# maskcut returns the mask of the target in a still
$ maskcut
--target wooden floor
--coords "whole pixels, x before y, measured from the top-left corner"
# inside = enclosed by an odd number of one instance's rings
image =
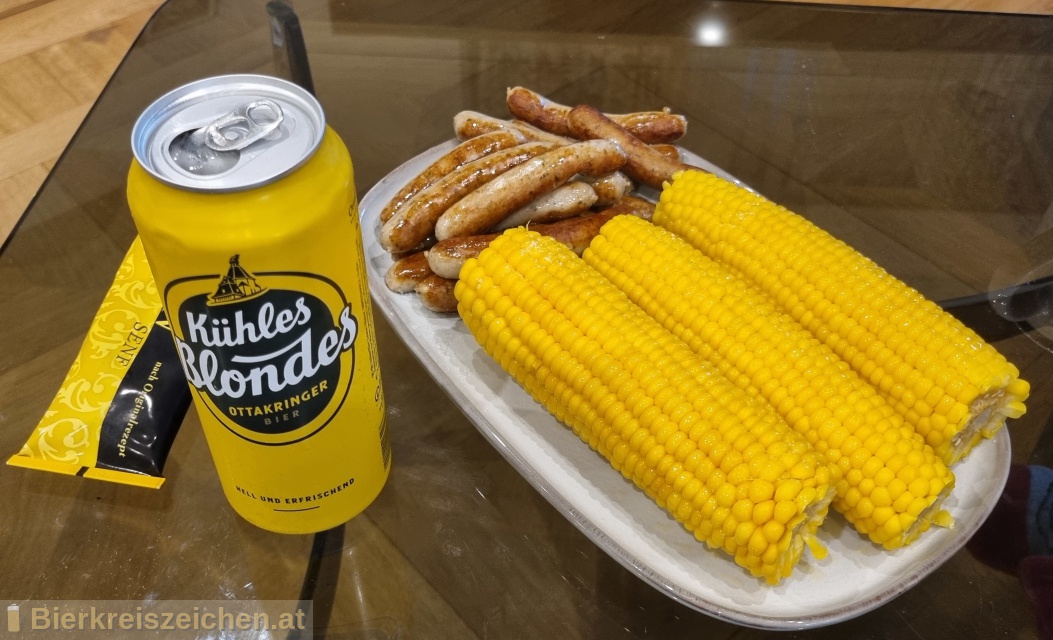
[[[7,237],[112,73],[153,12],[162,4],[162,0],[0,0],[0,244]],[[1053,15],[1053,0],[851,0],[845,4]],[[792,0],[816,3],[824,0]]]
[[[6,237],[40,186],[48,172],[136,37],[162,0],[0,0],[0,243]]]

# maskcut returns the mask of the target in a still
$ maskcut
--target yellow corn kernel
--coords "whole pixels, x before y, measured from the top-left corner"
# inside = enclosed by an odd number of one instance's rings
[[[824,516],[833,494],[832,473],[815,451],[762,403],[754,401],[633,304],[611,284],[560,243],[524,229],[510,229],[478,256],[465,264],[455,290],[459,312],[478,343],[534,397],[701,540],[727,551],[740,566],[773,584],[789,574]],[[750,495],[790,495],[778,508],[752,509]],[[775,543],[767,539],[777,531],[757,516],[777,513],[785,530]]]
[[[683,171],[664,190],[654,216],[655,223],[679,235],[713,259],[731,268],[768,296],[833,351],[884,396],[890,405],[927,441],[948,465],[966,455],[983,437],[992,437],[1008,419],[1022,416],[1029,388],[1015,367],[965,325],[865,257],[800,216],[726,180],[698,171]]]
[[[583,255],[585,261],[617,285],[636,303],[706,360],[712,363],[745,391],[759,394],[776,407],[776,411],[823,455],[835,470],[837,496],[832,504],[860,531],[889,550],[908,544],[929,527],[955,481],[948,467],[876,392],[794,320],[780,311],[759,291],[670,232],[638,218],[623,216],[608,221]],[[908,516],[906,528],[869,521],[873,510],[891,507]],[[799,489],[789,481],[774,490],[773,498],[780,503],[794,499]],[[907,478],[928,478],[919,484],[909,484],[896,475],[902,470]],[[925,507],[912,515],[909,511],[916,498],[924,501]],[[761,483],[754,484],[754,502],[762,502]],[[716,332],[715,328],[736,326],[734,334]]]

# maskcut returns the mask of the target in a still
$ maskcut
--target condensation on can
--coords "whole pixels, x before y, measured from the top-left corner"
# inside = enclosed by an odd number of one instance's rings
[[[325,131],[325,116],[321,106],[311,94],[294,84],[276,78],[260,75],[240,74],[216,77],[190,83],[169,92],[157,100],[140,116],[133,129],[131,138],[133,153],[139,164],[158,180],[183,189],[215,193],[247,190],[272,183],[303,165],[319,146]],[[245,148],[230,150],[203,148],[200,162],[188,161],[180,162],[180,156],[186,156],[182,143],[193,134],[249,105],[261,101],[276,104],[280,110],[280,121],[274,129]],[[238,122],[227,128],[228,136],[239,131]]]

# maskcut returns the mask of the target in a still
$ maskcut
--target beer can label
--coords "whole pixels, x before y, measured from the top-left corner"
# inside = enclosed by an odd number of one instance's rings
[[[223,272],[181,278],[170,283],[165,292],[166,307],[176,311],[172,324],[178,350],[189,384],[197,391],[205,407],[221,425],[239,437],[256,444],[278,446],[304,441],[328,426],[346,400],[353,381],[359,322],[339,285],[324,276],[294,271],[254,272],[234,254]]]

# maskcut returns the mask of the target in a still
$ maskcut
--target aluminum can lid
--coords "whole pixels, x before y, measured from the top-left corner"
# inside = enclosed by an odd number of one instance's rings
[[[158,99],[142,113],[133,128],[131,141],[134,157],[154,177],[175,187],[196,191],[216,193],[249,190],[278,180],[305,163],[319,146],[325,131],[325,115],[318,101],[301,87],[285,80],[261,75],[240,74],[212,77],[193,82],[173,90]]]

